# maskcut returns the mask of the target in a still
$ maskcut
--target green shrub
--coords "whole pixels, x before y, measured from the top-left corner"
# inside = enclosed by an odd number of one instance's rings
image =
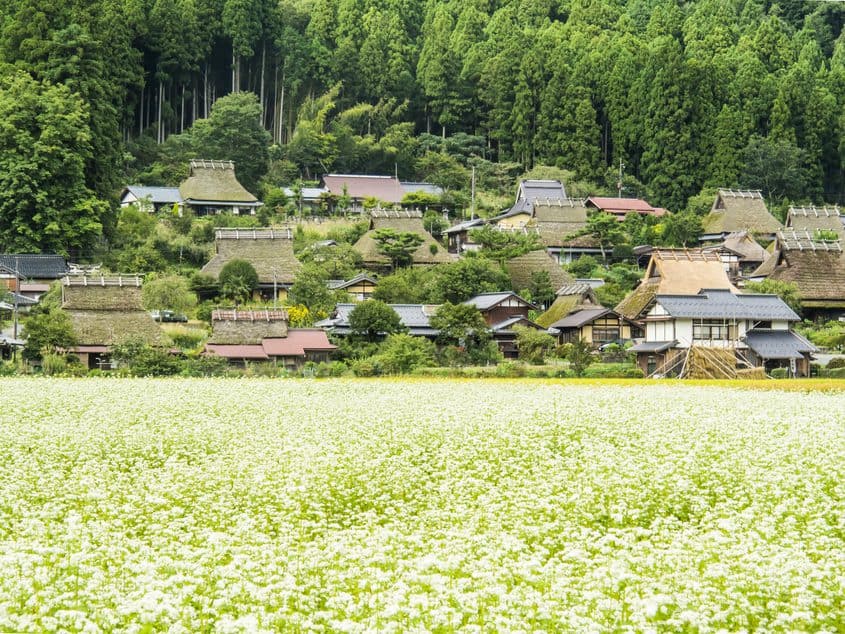
[[[788,377],[788,372],[787,368],[775,368],[770,372],[770,376],[775,379],[782,379]]]
[[[845,378],[845,367],[838,367],[831,369],[823,369],[819,372],[819,376],[825,378],[834,378],[838,379]]]
[[[351,367],[354,374],[359,377],[371,377],[379,374],[379,369],[376,363],[371,359],[361,359],[354,362]]]
[[[603,363],[592,365],[585,369],[583,376],[589,378],[643,378],[643,371],[638,367],[625,364],[607,364]]]
[[[230,367],[226,359],[222,357],[214,355],[204,355],[198,357],[186,359],[183,363],[182,371],[181,372],[182,376],[192,377],[225,376],[229,371]]]
[[[524,365],[512,362],[505,362],[496,366],[495,372],[495,376],[505,378],[518,378],[526,376],[526,369]]]
[[[41,363],[42,372],[46,375],[51,376],[62,374],[67,370],[68,364],[67,360],[64,355],[53,353],[45,353],[42,358]]]
[[[828,363],[825,367],[829,370],[841,368],[845,368],[845,357],[833,357]]]

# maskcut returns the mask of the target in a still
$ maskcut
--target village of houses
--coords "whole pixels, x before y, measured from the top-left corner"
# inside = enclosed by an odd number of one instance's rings
[[[481,313],[504,360],[518,358],[517,328],[547,331],[560,345],[581,340],[597,351],[608,344],[622,344],[644,377],[734,377],[748,370],[807,378],[820,350],[794,329],[802,321],[842,320],[845,315],[845,217],[836,206],[791,207],[783,224],[771,214],[760,191],[718,190],[697,246],[680,249],[636,247],[632,259],[643,270],[640,284],[615,306],[602,306],[595,291],[603,280],[574,278],[563,266],[585,255],[598,256],[602,250],[584,231],[589,214],[605,212],[622,221],[626,215],[661,216],[669,212],[640,199],[602,197],[568,198],[563,182],[528,180],[518,183],[514,205],[491,218],[460,221],[435,238],[424,228],[421,211],[400,205],[406,193],[418,191],[438,193],[433,184],[401,182],[390,176],[326,175],[316,188],[305,188],[299,193],[304,206],[315,204],[325,192],[349,197],[356,219],[369,221],[369,229],[354,245],[366,270],[351,279],[330,281],[333,289],[346,291],[350,301],[338,304],[330,315],[308,328],[290,327],[284,300],[301,265],[293,251],[293,226],[216,229],[213,254],[201,272],[216,278],[227,262],[238,259],[251,263],[259,277],[254,299],[265,301],[260,309],[222,305],[211,313],[211,330],[202,355],[223,358],[233,365],[270,364],[291,370],[334,358],[338,339],[351,335],[350,316],[357,303],[370,299],[389,260],[376,247],[373,232],[385,228],[415,233],[423,240],[413,254],[412,266],[427,267],[453,262],[480,247],[472,240],[472,230],[486,225],[503,232],[536,234],[543,248],[503,261],[512,285],[467,300]],[[69,352],[87,369],[112,369],[111,351],[126,332],[152,346],[168,347],[160,325],[142,304],[143,272],[105,272],[102,268],[76,265],[57,254],[0,254],[0,275],[7,291],[1,306],[5,319],[0,345],[7,360],[25,345],[26,332],[18,323],[54,284],[61,285],[61,308],[72,321],[76,344]],[[263,204],[238,183],[231,162],[192,160],[189,177],[177,188],[128,186],[120,203],[151,212],[189,207],[197,217],[212,214],[252,215]],[[419,304],[392,304],[408,334],[437,341],[438,331],[428,323],[438,306]],[[795,284],[803,307],[800,316],[778,296],[743,292],[744,284],[768,278]],[[545,271],[557,292],[550,305],[540,306],[519,295],[537,271]],[[364,210],[362,200],[378,199],[378,208]]]

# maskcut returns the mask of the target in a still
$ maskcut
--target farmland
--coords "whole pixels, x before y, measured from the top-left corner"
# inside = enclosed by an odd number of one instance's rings
[[[527,381],[87,380],[5,379],[0,404],[0,631],[254,632],[259,631],[717,631],[762,630],[842,631],[845,619],[845,392],[762,391],[674,384],[590,385]]]

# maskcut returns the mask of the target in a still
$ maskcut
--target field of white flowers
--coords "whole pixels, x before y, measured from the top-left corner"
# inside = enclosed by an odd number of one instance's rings
[[[91,380],[3,379],[0,391],[0,631],[173,632],[387,632],[828,631],[845,630],[845,393],[791,393],[658,384],[585,386],[523,381]]]

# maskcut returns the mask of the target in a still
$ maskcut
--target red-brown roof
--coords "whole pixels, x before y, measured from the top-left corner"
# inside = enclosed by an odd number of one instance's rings
[[[331,351],[337,347],[329,342],[325,331],[317,329],[289,329],[287,337],[281,338],[266,338],[262,340],[262,346],[267,356],[302,356],[308,351]]]
[[[330,351],[335,350],[336,346],[330,343],[325,332],[319,329],[289,329],[287,337],[264,338],[260,344],[206,344],[206,351],[225,358],[242,359],[268,360],[274,357],[282,357],[303,356],[310,351]]]
[[[223,344],[206,344],[206,352],[213,353],[225,358],[242,359],[246,359],[269,360],[269,358],[260,344],[234,345]]]
[[[398,179],[391,176],[377,176],[330,174],[323,177],[323,184],[332,195],[342,196],[345,184],[347,195],[354,199],[361,199],[369,197],[373,197],[381,201],[389,203],[400,203],[405,193]]]
[[[596,208],[614,214],[633,212],[660,216],[666,213],[666,209],[652,207],[649,203],[641,199],[631,198],[597,197],[590,197],[587,202]]]

